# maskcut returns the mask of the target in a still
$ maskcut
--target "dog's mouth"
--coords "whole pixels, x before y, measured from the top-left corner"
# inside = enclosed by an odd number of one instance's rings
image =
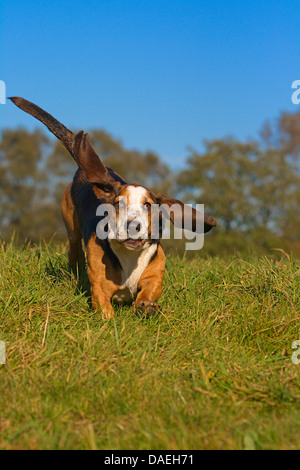
[[[129,238],[125,240],[118,240],[118,243],[130,249],[134,249],[142,247],[146,242],[146,239],[135,239]]]

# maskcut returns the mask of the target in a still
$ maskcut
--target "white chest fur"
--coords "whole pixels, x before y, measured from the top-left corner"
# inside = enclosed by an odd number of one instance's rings
[[[157,244],[151,244],[147,246],[141,251],[129,250],[123,247],[117,246],[113,243],[110,244],[115,254],[118,258],[122,268],[122,286],[116,293],[113,298],[119,302],[128,301],[132,301],[137,292],[138,281],[148,265],[157,248]]]

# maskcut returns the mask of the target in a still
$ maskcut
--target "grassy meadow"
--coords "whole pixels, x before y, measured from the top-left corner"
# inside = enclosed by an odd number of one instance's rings
[[[130,307],[116,307],[116,317],[106,322],[90,308],[87,279],[78,284],[68,271],[65,246],[53,247],[46,244],[17,247],[13,242],[0,245],[0,339],[6,343],[6,364],[0,366],[0,449],[283,449],[299,449],[300,403],[300,367],[292,362],[292,343],[299,339],[300,283],[300,262],[283,253],[277,253],[276,258],[201,257],[201,253],[191,260],[169,255],[163,292],[160,302],[161,312],[148,319],[135,315]]]

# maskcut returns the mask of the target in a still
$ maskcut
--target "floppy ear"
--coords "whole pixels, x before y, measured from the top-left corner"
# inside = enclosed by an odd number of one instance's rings
[[[171,211],[163,211],[168,215],[169,215],[172,222],[176,227],[184,228],[184,222],[187,222],[194,232],[195,232],[200,223],[200,228],[203,225],[204,234],[208,232],[217,225],[216,219],[214,217],[203,214],[199,211],[186,205],[179,200],[168,198],[162,195],[158,194],[154,196],[158,204],[161,205],[165,204],[170,207],[173,206]],[[187,211],[185,216],[185,210]]]
[[[112,200],[115,196],[115,189],[116,189],[113,178],[110,175],[107,168],[102,162],[92,146],[90,142],[90,137],[88,133],[84,134],[83,130],[74,136],[72,149],[73,155],[79,166],[83,171],[87,179],[93,186],[93,190],[97,198],[101,201],[106,203]]]
[[[73,142],[72,151],[77,162],[80,167],[84,172],[89,182],[95,184],[104,186],[112,184],[112,180],[105,165],[102,162],[99,157],[96,153],[90,142],[90,137],[88,133],[84,134],[82,130],[74,136]]]

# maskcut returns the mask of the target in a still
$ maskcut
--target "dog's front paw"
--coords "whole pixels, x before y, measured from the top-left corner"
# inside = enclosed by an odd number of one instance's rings
[[[136,312],[144,314],[147,318],[148,317],[153,314],[156,313],[159,308],[159,307],[155,302],[147,301],[142,301],[144,302],[139,302],[134,304],[134,307]]]

